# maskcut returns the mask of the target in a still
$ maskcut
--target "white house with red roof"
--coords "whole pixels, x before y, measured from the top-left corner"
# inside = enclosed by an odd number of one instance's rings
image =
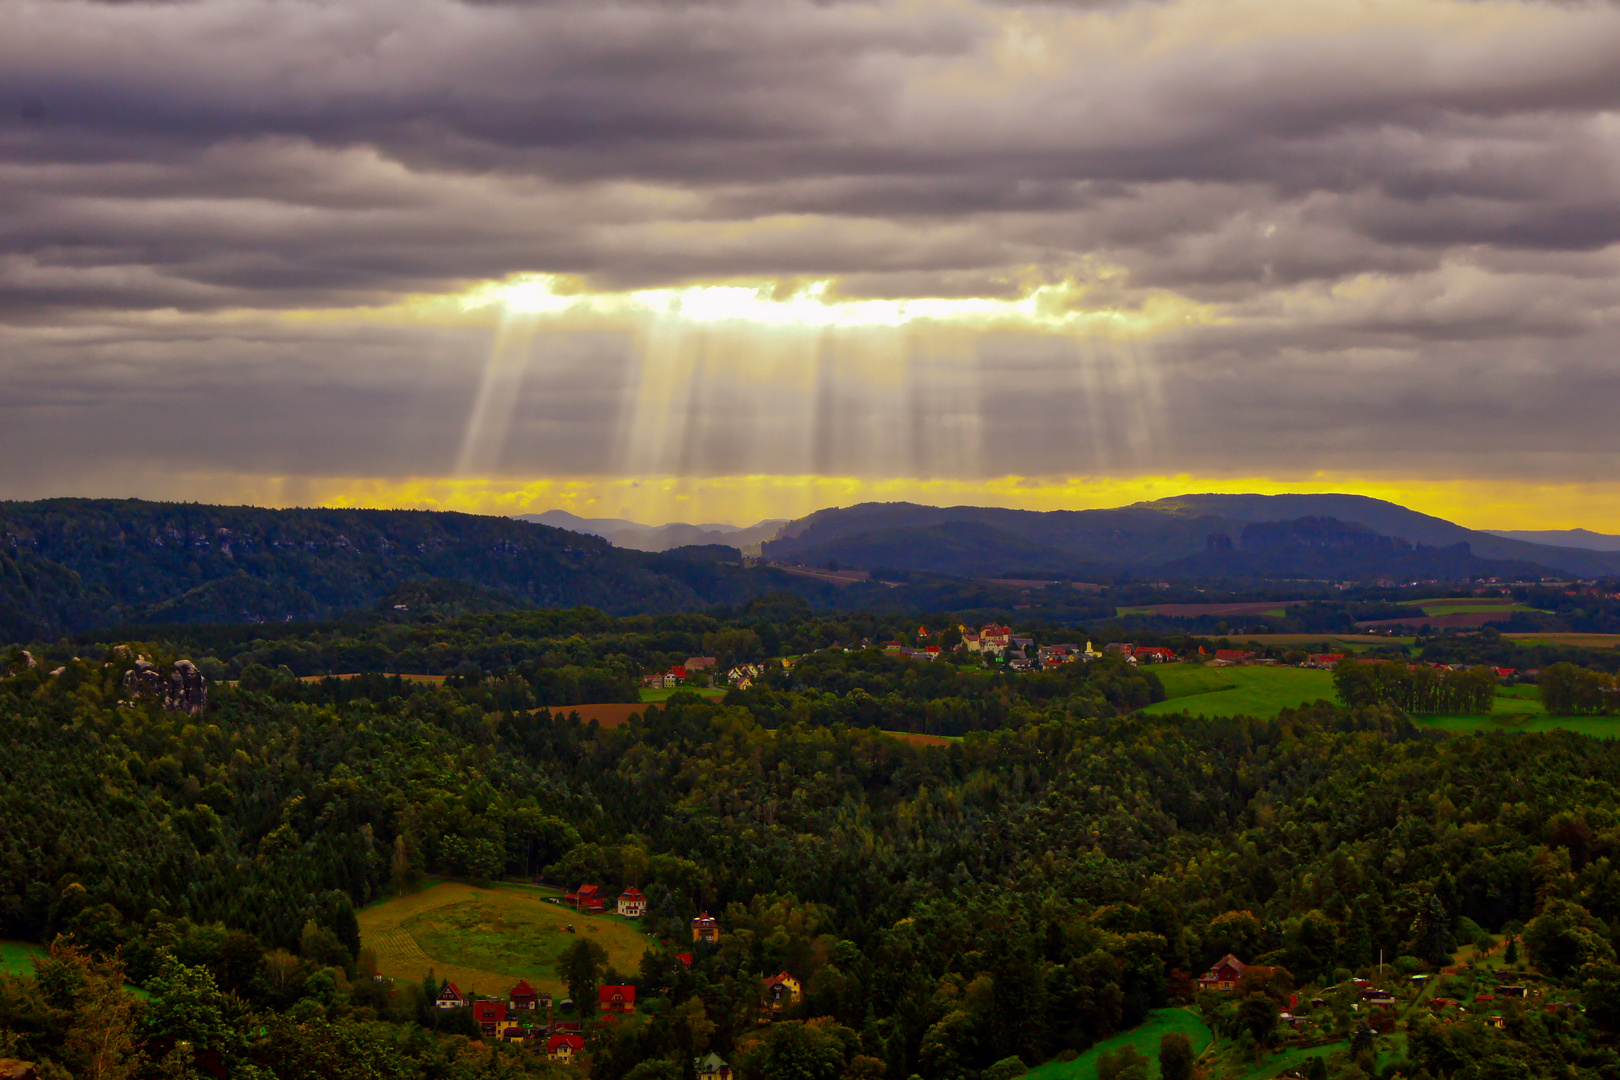
[[[454,983],[445,980],[435,1002],[437,1008],[444,1009],[463,1007],[468,1006],[468,1000]]]
[[[616,910],[618,915],[634,918],[642,917],[645,913],[647,904],[646,897],[633,886],[625,890],[618,899]]]
[[[575,1032],[558,1032],[548,1037],[546,1049],[548,1059],[563,1062],[570,1062],[585,1049],[583,1036]]]

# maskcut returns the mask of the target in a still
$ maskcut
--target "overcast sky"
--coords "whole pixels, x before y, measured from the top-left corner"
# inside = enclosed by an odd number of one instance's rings
[[[872,497],[1038,506],[1108,505],[1190,489],[1363,490],[1481,526],[1620,528],[1620,357],[1620,7],[1604,3],[1173,0],[1163,3],[459,2],[455,0],[0,2],[0,497],[94,494],[232,501],[397,504],[739,521]]]

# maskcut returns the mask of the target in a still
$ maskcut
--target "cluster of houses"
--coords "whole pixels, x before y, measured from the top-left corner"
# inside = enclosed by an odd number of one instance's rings
[[[673,665],[666,670],[643,676],[643,684],[650,689],[673,689],[693,681],[707,681],[709,676],[704,673],[712,673],[718,663],[715,657],[701,656],[688,657],[684,664]]]
[[[601,914],[607,912],[607,897],[599,885],[583,884],[578,889],[564,893],[563,902],[572,906],[582,914]],[[617,900],[615,913],[625,917],[638,918],[646,913],[646,897],[633,886],[624,891]]]
[[[553,996],[520,979],[502,998],[476,997],[465,993],[452,981],[444,980],[434,1003],[438,1009],[471,1009],[471,1018],[483,1036],[509,1043],[543,1046],[547,1059],[567,1065],[586,1049],[586,1037],[581,1021],[552,1018]],[[785,971],[761,980],[762,1021],[773,1020],[803,999],[803,986],[796,977]],[[637,1012],[637,987],[632,984],[610,984],[597,988],[597,1025],[611,1025]],[[692,942],[718,945],[721,935],[720,922],[705,910],[691,921]],[[731,1080],[731,1068],[718,1055],[710,1054],[693,1062],[699,1080]],[[567,895],[570,902],[586,913],[606,911],[606,905],[598,886],[585,885]],[[619,897],[619,913],[637,917],[645,913],[645,897],[633,886]],[[695,960],[691,952],[677,956],[689,968]]]

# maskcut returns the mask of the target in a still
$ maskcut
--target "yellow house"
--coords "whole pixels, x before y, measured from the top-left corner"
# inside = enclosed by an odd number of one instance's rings
[[[705,942],[716,945],[720,939],[720,928],[717,920],[705,911],[692,920],[692,942]]]
[[[799,1002],[802,998],[802,985],[793,975],[783,972],[764,980],[763,989],[766,1001],[772,1012],[779,1012],[786,1008]]]
[[[694,1065],[697,1080],[732,1080],[732,1071],[727,1063],[715,1053],[712,1052],[702,1058],[695,1060]]]

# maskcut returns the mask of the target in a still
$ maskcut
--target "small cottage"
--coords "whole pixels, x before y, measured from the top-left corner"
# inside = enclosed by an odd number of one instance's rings
[[[696,1075],[696,1080],[732,1080],[732,1071],[729,1066],[718,1054],[712,1052],[707,1055],[694,1061],[694,1068]]]
[[[636,987],[632,985],[604,985],[599,988],[599,1011],[603,1013],[630,1014],[635,1013]]]
[[[1248,966],[1231,954],[1227,954],[1198,980],[1201,989],[1229,992],[1235,989],[1238,982],[1242,977]]]

